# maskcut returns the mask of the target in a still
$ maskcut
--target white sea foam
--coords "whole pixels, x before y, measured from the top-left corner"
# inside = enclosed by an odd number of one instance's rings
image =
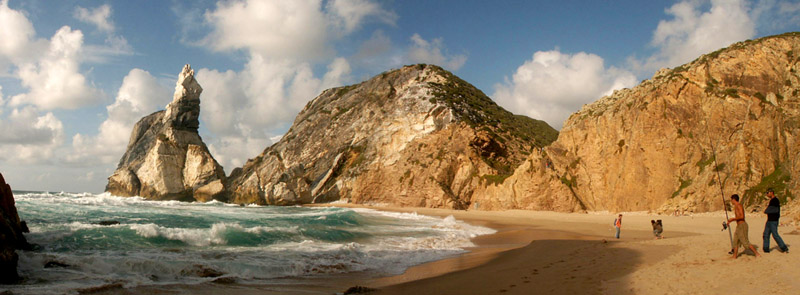
[[[247,228],[235,223],[215,223],[209,228],[173,228],[165,227],[150,223],[151,224],[132,224],[128,226],[140,236],[147,238],[162,237],[168,239],[181,241],[193,246],[225,245],[227,242],[225,234],[229,232],[243,232],[256,234],[261,233],[277,232],[298,233],[298,227],[294,226],[286,228],[275,228],[264,226],[259,226]]]
[[[492,229],[470,225],[451,216],[443,218],[426,216],[413,213],[398,213],[364,209],[278,207],[262,206],[234,206],[217,202],[203,203],[185,203],[169,201],[149,201],[138,197],[120,198],[107,194],[17,193],[17,204],[27,216],[32,233],[28,235],[30,241],[42,245],[44,250],[20,253],[20,271],[28,279],[25,284],[12,287],[13,294],[59,294],[87,287],[119,282],[127,286],[176,283],[187,284],[206,282],[214,278],[199,278],[190,271],[198,266],[219,271],[244,283],[263,283],[280,278],[363,271],[376,275],[400,274],[408,267],[462,253],[464,248],[474,246],[470,240],[474,236],[493,233]],[[50,260],[70,265],[65,268],[41,268]],[[96,223],[102,220],[115,220],[121,223],[105,227]]]

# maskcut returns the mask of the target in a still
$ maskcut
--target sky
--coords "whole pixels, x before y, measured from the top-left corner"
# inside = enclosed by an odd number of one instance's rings
[[[227,173],[260,153],[287,131],[297,113],[324,89],[358,83],[385,71],[416,63],[438,64],[479,88],[501,106],[514,113],[544,120],[558,130],[570,114],[616,89],[633,87],[662,68],[678,66],[736,42],[800,30],[800,0],[570,1],[522,1],[308,0],[88,1],[0,0],[0,171],[15,190],[36,190],[101,193],[127,147],[133,125],[142,117],[162,109],[171,101],[176,79],[184,64],[191,64],[204,91],[201,96],[200,134]]]

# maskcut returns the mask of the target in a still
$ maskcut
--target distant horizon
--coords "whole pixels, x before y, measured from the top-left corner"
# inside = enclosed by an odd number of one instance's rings
[[[475,86],[510,112],[545,121],[559,131],[564,120],[582,106],[618,89],[633,87],[663,67],[671,68],[740,41],[800,30],[800,2],[775,0],[646,1],[589,2],[581,1],[525,1],[521,3],[472,1],[286,0],[179,1],[154,3],[97,1],[30,1],[0,0],[0,26],[9,28],[0,34],[5,43],[0,48],[0,171],[15,190],[101,193],[127,146],[133,123],[170,103],[176,79],[184,63],[192,65],[203,90],[199,133],[228,174],[280,138],[287,131],[298,112],[324,89],[354,84],[403,65],[422,63],[440,65]]]

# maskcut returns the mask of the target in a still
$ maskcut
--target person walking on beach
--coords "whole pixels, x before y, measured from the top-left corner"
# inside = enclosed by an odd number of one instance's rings
[[[615,238],[619,239],[620,238],[620,234],[622,219],[622,214],[619,214],[617,219],[615,219],[614,226],[616,231]]]
[[[729,226],[731,222],[735,221],[737,222],[737,226],[734,233],[734,243],[733,254],[732,258],[735,259],[738,257],[738,249],[741,247],[749,248],[757,256],[755,257],[760,257],[760,255],[757,251],[756,247],[749,242],[748,231],[748,225],[745,220],[743,207],[739,200],[739,196],[736,194],[732,194],[730,198],[732,203],[734,207],[735,217],[728,220],[727,223]]]
[[[776,197],[772,188],[767,189],[767,195],[770,199],[769,200],[768,206],[764,212],[768,215],[763,234],[763,249],[765,253],[770,252],[770,234],[772,236],[778,245],[781,252],[788,253],[788,248],[778,233],[779,220],[780,216],[780,200]]]

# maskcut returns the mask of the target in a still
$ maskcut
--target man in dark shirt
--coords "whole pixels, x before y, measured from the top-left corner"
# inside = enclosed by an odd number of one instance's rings
[[[778,233],[779,220],[780,216],[780,200],[774,195],[774,191],[770,188],[767,192],[767,196],[770,198],[768,206],[764,212],[767,214],[767,220],[764,231],[763,236],[764,241],[763,246],[764,253],[769,253],[770,234],[774,238],[779,247],[781,252],[788,253],[788,248]]]

